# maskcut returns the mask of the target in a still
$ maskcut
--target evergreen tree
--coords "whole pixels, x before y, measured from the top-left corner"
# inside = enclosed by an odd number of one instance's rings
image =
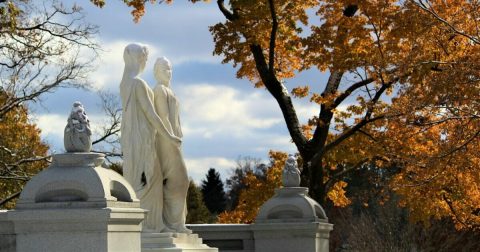
[[[213,168],[210,168],[206,176],[206,180],[202,180],[202,191],[203,199],[209,211],[213,214],[219,214],[225,210],[226,202],[226,198],[224,189],[224,185],[220,178],[220,174]]]
[[[193,181],[190,181],[187,197],[187,209],[188,213],[186,219],[186,223],[191,224],[195,224],[208,223],[212,222],[210,214],[208,210],[203,201],[202,196],[200,190]]]

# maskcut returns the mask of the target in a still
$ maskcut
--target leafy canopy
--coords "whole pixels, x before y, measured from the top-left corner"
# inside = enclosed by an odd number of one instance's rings
[[[312,0],[298,1],[276,0],[231,0],[226,7],[223,0],[216,0],[227,21],[209,27],[215,43],[214,54],[223,56],[223,62],[238,66],[237,77],[250,79],[257,87],[264,87],[278,103],[293,142],[296,146],[302,160],[302,181],[310,190],[310,194],[322,203],[327,198],[341,199],[344,178],[350,173],[366,165],[399,169],[390,186],[402,196],[401,203],[411,209],[413,220],[428,221],[431,217],[440,218],[449,215],[459,227],[480,228],[479,148],[480,52],[480,36],[478,32],[480,5],[479,1],[461,0],[368,0],[364,1],[342,0]],[[300,124],[292,98],[305,99],[318,105],[318,113],[305,123]],[[290,86],[296,82],[288,79],[305,70],[326,72],[329,76],[327,83],[312,83]],[[133,0],[124,2],[133,8],[136,20],[144,14],[146,0]],[[349,203],[344,198],[339,204]],[[94,1],[98,6],[104,1]]]

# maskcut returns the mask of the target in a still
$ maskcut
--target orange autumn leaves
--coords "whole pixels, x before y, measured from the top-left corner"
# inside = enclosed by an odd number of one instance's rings
[[[31,123],[28,118],[28,112],[27,108],[23,106],[19,106],[6,113],[0,120],[0,187],[3,191],[0,191],[0,199],[4,199],[13,194],[21,190],[28,179],[43,169],[48,165],[46,161],[30,162],[27,160],[39,157],[47,156],[48,146],[40,140],[40,131],[35,124]],[[3,104],[7,98],[5,92],[0,92],[0,104]],[[1,207],[12,208],[16,203],[12,201]]]
[[[145,4],[149,2],[150,4],[161,3],[165,3],[170,4],[174,1],[172,0],[123,0],[124,3],[129,7],[134,8],[131,12],[134,22],[139,22],[140,20],[145,14],[146,13]],[[105,6],[106,2],[105,0],[90,0],[92,3],[101,8]],[[203,0],[189,0],[189,1],[194,3],[195,2],[201,1]],[[210,0],[204,0],[203,1],[208,2]]]
[[[234,210],[221,213],[218,217],[218,223],[253,223],[261,206],[274,195],[274,191],[282,186],[282,172],[288,156],[287,153],[274,151],[269,151],[270,162],[270,166],[267,171],[265,179],[260,179],[251,172],[248,172],[243,182],[247,187],[240,192],[239,201],[238,205]],[[344,188],[347,186],[347,183],[341,181],[336,183],[328,193],[328,198],[337,206],[347,206],[351,201],[346,197]]]
[[[274,0],[273,5],[278,23],[273,57],[274,77],[290,85],[291,95],[331,110],[333,117],[325,135],[327,140],[324,146],[316,146],[308,141],[302,150],[315,149],[320,150],[362,121],[367,112],[374,118],[322,156],[320,168],[322,176],[317,182],[326,188],[323,196],[341,205],[347,204],[342,169],[355,167],[363,162],[385,168],[395,167],[400,169],[389,186],[403,197],[402,204],[410,208],[414,220],[427,221],[431,218],[451,217],[459,227],[478,227],[480,222],[479,156],[480,120],[480,48],[479,39],[480,5],[478,1],[458,0],[405,1],[385,0],[354,1],[350,0],[298,1]],[[250,79],[258,88],[264,86],[251,50],[251,45],[259,45],[267,62],[271,56],[272,8],[267,0],[231,0],[228,9],[239,18],[214,25],[210,28],[215,44],[214,54],[221,55],[224,63],[230,63],[237,67],[237,77]],[[342,73],[343,77],[337,88],[321,93],[325,83],[315,80],[310,83],[296,83],[288,79],[307,69],[316,69],[330,73]],[[252,221],[255,215],[247,209],[250,205],[255,212],[260,203],[257,194],[264,198],[274,190],[265,189],[265,195],[261,193],[245,194],[244,199],[252,196],[231,221]],[[313,140],[315,130],[323,126],[318,115],[312,115],[309,121],[299,126],[305,139]],[[251,188],[261,188],[270,182],[257,181],[249,176]],[[353,16],[345,16],[345,7],[354,4],[358,10]],[[145,1],[125,1],[131,6],[143,11]],[[347,93],[354,83],[371,79],[369,83]],[[381,88],[386,88],[377,102],[372,102]],[[335,105],[335,100],[346,94],[350,97]]]
[[[223,223],[253,223],[261,206],[261,205],[274,195],[274,190],[282,185],[282,180],[281,180],[283,168],[288,157],[286,153],[271,151],[269,153],[271,165],[266,173],[265,181],[258,178],[251,172],[247,173],[243,183],[245,183],[246,188],[241,191],[240,193],[237,207],[231,211],[221,213],[218,217],[218,222]]]

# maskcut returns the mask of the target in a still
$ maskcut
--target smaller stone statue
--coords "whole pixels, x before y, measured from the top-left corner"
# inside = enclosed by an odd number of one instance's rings
[[[64,146],[67,152],[90,152],[92,146],[91,135],[91,131],[88,118],[85,112],[83,105],[78,101],[74,103],[64,131]]]
[[[295,156],[291,154],[289,154],[289,156],[286,162],[284,167],[282,179],[283,179],[283,186],[286,187],[299,187],[300,185],[300,170],[298,169],[298,165]]]

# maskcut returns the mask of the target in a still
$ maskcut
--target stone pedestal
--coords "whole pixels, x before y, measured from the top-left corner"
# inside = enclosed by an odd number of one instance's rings
[[[191,252],[218,252],[218,248],[212,248],[202,243],[202,239],[196,234],[174,233],[142,233],[142,252],[182,252],[186,251]]]
[[[103,162],[103,155],[92,153],[69,153],[55,155],[51,166],[34,177],[27,183],[21,194],[15,210],[8,212],[8,219],[13,222],[16,236],[16,248],[18,252],[36,251],[141,251],[141,222],[144,218],[145,211],[139,207],[139,202],[131,186],[118,173],[100,166]]]
[[[16,250],[16,241],[13,223],[9,220],[8,219],[8,211],[6,210],[0,210],[0,251],[3,252],[15,252]]]
[[[255,244],[255,251],[270,252],[282,251],[283,252],[329,252],[329,233],[333,229],[333,225],[328,223],[328,219],[322,207],[315,201],[307,196],[308,189],[301,187],[286,187],[275,190],[275,195],[265,203],[260,209],[255,222],[251,227],[254,234]]]

